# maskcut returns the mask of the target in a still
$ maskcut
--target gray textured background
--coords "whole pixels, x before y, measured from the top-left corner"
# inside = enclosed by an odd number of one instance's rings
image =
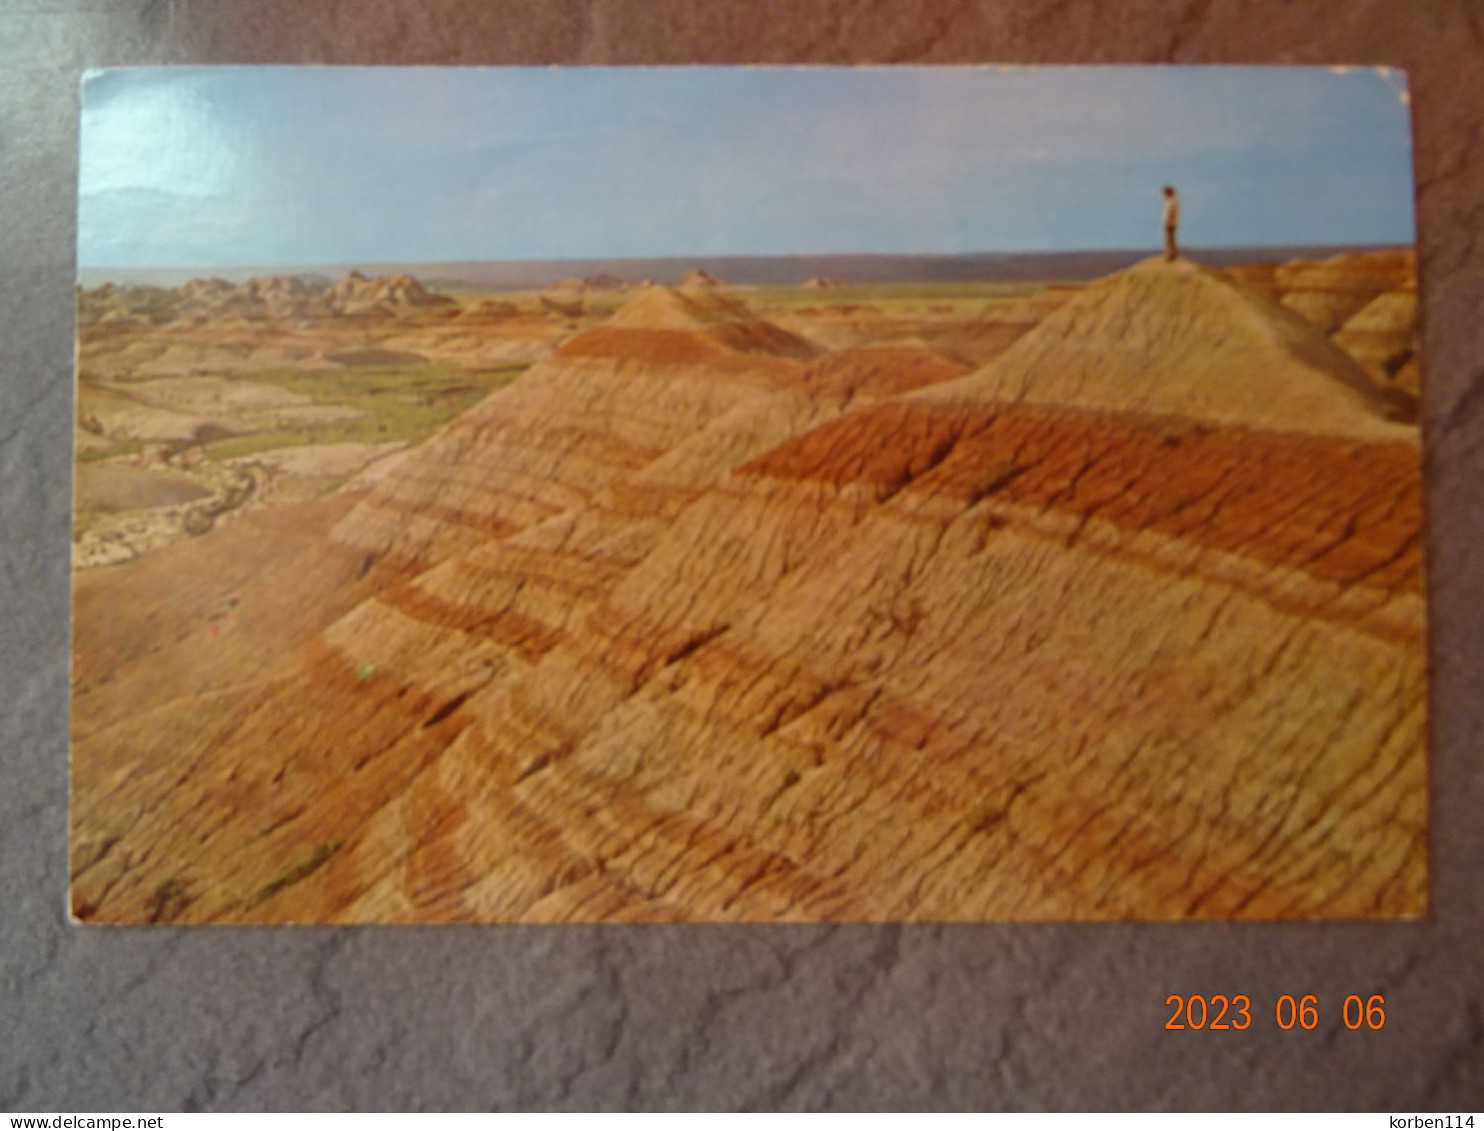
[[[1447,1110],[1478,1108],[1484,1091],[1484,915],[1480,908],[1484,639],[1484,317],[1484,5],[1477,0],[1109,0],[851,0],[799,3],[706,0],[348,1],[274,0],[0,0],[0,837],[0,1110],[562,1107],[1264,1107]],[[905,928],[79,929],[64,918],[72,301],[78,70],[91,65],[268,62],[366,63],[991,62],[1369,62],[1403,66],[1412,72],[1422,239],[1433,659],[1433,912],[1421,924]],[[1248,992],[1257,1018],[1248,1032],[1164,1032],[1168,992]],[[1280,993],[1318,993],[1328,1008],[1319,1031],[1282,1033],[1271,1022],[1270,1003]],[[1337,1007],[1346,992],[1385,993],[1390,1017],[1382,1033],[1345,1031]]]

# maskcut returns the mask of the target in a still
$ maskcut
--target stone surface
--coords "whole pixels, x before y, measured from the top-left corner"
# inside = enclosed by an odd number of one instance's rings
[[[802,365],[788,358],[805,345],[713,287],[692,296],[653,286],[445,426],[332,526],[346,500],[248,517],[253,535],[225,528],[120,568],[79,572],[74,600],[73,909],[86,922],[914,921],[1415,916],[1425,909],[1425,728],[1420,465],[1415,425],[1393,422],[1384,391],[1305,319],[1194,264],[1156,259],[1095,281],[974,373],[922,346],[848,347]],[[239,562],[273,534],[295,534],[244,577]],[[137,492],[136,476],[102,481]]]
[[[0,234],[6,304],[0,314],[0,574],[0,748],[8,759],[0,808],[0,1002],[0,1108],[49,1111],[374,1107],[1266,1107],[1442,1110],[1478,1107],[1484,1042],[1478,905],[1484,709],[1475,692],[1484,668],[1484,523],[1476,499],[1484,458],[1484,374],[1477,311],[1484,300],[1484,165],[1480,164],[1484,23],[1469,0],[1425,4],[1130,3],[1114,21],[1095,3],[709,4],[596,0],[549,3],[123,3],[10,2],[0,23],[0,187],[9,217]],[[1414,924],[1145,926],[464,928],[383,930],[117,931],[72,927],[64,916],[71,322],[77,67],[157,62],[937,62],[1013,60],[1068,62],[1388,62],[1413,72],[1420,203],[1432,711],[1430,914]],[[1171,992],[1250,993],[1256,1020],[1247,1033],[1166,1033],[1164,997]],[[1326,1005],[1319,1033],[1280,1033],[1269,1020],[1276,995],[1307,991]],[[1337,1022],[1338,1002],[1347,992],[1387,994],[1389,1021],[1383,1033],[1348,1033]]]

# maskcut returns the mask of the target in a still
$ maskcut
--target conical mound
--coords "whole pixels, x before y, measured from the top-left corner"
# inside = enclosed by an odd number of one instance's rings
[[[707,330],[721,322],[749,320],[753,316],[743,303],[718,291],[690,288],[684,291],[665,287],[651,287],[644,290],[623,304],[609,321],[608,325],[644,329]]]
[[[1183,415],[1284,430],[1371,435],[1393,435],[1405,410],[1374,385],[1353,360],[1301,317],[1190,261],[1150,259],[1089,286],[988,365],[965,378],[921,394],[932,398],[1045,403],[1140,413]]]
[[[684,288],[708,288],[721,286],[721,280],[707,271],[699,269],[693,269],[684,273],[677,282],[677,286]]]
[[[624,303],[603,326],[602,330],[661,332],[672,340],[685,335],[737,353],[778,356],[801,360],[811,360],[818,352],[810,342],[757,316],[742,302],[718,290],[694,287],[683,289],[649,286]]]

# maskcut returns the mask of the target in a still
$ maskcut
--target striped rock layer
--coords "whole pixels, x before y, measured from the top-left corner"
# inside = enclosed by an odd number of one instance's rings
[[[242,599],[208,631],[178,609],[148,663],[125,664],[128,633],[98,643],[121,674],[77,697],[73,842],[74,912],[96,921],[954,920],[992,918],[1275,918],[1417,915],[1425,902],[1425,698],[1419,457],[1415,430],[1388,421],[1390,405],[1320,331],[1227,280],[1181,265],[1142,265],[1073,295],[979,371],[915,344],[823,354],[738,309],[658,299],[576,339],[444,430],[363,499],[328,499],[280,521],[281,559],[219,580]],[[225,530],[142,563],[127,581],[139,589],[210,572],[211,554],[229,555]]]

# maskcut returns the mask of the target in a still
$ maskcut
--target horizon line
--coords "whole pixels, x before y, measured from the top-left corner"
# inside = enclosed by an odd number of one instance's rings
[[[1105,247],[1070,249],[987,249],[951,252],[854,251],[763,253],[680,253],[649,255],[600,255],[497,259],[368,259],[342,261],[177,263],[75,265],[76,272],[141,271],[193,271],[267,269],[337,269],[354,270],[370,266],[510,265],[609,262],[654,262],[668,260],[764,260],[865,258],[886,259],[948,259],[984,256],[1077,256],[1081,255],[1162,254],[1162,249],[1151,244],[1146,247]],[[1190,257],[1206,252],[1375,249],[1415,249],[1418,244],[1414,241],[1359,241],[1265,244],[1215,244],[1195,246],[1182,250],[1181,257]]]

